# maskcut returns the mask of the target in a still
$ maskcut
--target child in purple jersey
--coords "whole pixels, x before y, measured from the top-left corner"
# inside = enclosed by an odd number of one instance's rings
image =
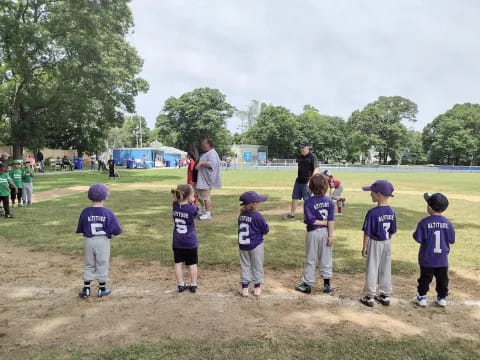
[[[388,204],[388,198],[393,196],[394,187],[391,183],[385,180],[377,180],[372,185],[361,188],[365,191],[370,191],[372,201],[377,203],[377,206],[369,210],[366,215],[362,229],[364,233],[363,242],[362,255],[366,260],[366,276],[364,289],[365,295],[359,301],[370,307],[374,307],[374,299],[383,305],[388,306],[390,303],[390,297],[392,292],[391,275],[391,246],[390,242],[392,235],[396,233],[396,216],[394,211]],[[378,286],[379,293],[377,296],[377,287]]]
[[[104,203],[107,199],[109,194],[107,187],[101,184],[95,184],[90,187],[88,193],[88,197],[92,202],[92,206],[84,209],[79,218],[76,233],[82,233],[85,238],[84,251],[84,286],[82,290],[79,294],[81,298],[86,298],[90,296],[90,287],[91,281],[98,280],[99,283],[98,296],[103,297],[111,294],[111,289],[106,287],[106,283],[108,276],[110,253],[110,239],[115,235],[119,235],[122,231],[115,215],[110,209],[104,207]]]
[[[258,211],[260,203],[266,201],[267,198],[258,194],[254,191],[249,191],[242,194],[239,199],[242,203],[240,213],[238,220],[238,232],[239,250],[241,270],[241,294],[246,297],[249,296],[249,286],[250,282],[254,281],[254,296],[260,296],[261,292],[261,287],[264,281],[264,271],[263,267],[264,257],[264,253],[263,236],[269,232],[269,227],[264,218]]]
[[[198,241],[195,227],[194,220],[198,213],[198,207],[193,204],[195,200],[193,187],[189,184],[178,185],[176,189],[172,189],[171,192],[174,196],[175,200],[172,205],[172,214],[174,222],[173,237],[174,268],[177,285],[177,292],[181,293],[188,289],[194,294],[197,290]],[[183,274],[183,263],[188,266],[191,278],[190,286],[185,284]]]
[[[317,260],[319,263],[319,270],[324,282],[323,293],[331,293],[333,289],[331,284],[332,272],[332,261],[334,220],[335,206],[331,198],[325,195],[328,190],[329,186],[327,179],[319,173],[312,176],[309,182],[309,189],[315,195],[304,202],[304,222],[307,226],[306,247],[306,263],[302,278],[302,282],[295,287],[295,290],[305,293],[311,293],[311,288],[315,281],[315,271]]]
[[[429,287],[434,275],[436,279],[437,302],[437,306],[446,307],[446,299],[448,295],[448,286],[449,282],[448,273],[448,255],[450,251],[450,244],[455,243],[455,233],[452,223],[441,214],[447,209],[449,203],[447,197],[440,193],[431,194],[425,193],[424,198],[427,203],[427,211],[429,216],[421,220],[418,224],[413,236],[414,240],[420,244],[419,254],[418,258],[420,269],[420,276],[418,280],[418,295],[413,298],[413,302],[418,305],[423,307],[427,306],[427,302],[426,295],[429,289]]]

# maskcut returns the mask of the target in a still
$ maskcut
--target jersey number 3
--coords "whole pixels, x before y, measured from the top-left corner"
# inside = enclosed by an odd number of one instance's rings
[[[239,223],[238,240],[240,245],[248,245],[250,244],[249,231],[249,224],[245,223],[241,223],[240,225]]]

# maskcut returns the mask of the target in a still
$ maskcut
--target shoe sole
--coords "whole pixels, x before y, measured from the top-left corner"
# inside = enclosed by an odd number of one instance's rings
[[[386,301],[379,297],[375,296],[374,299],[376,301],[384,306],[388,306],[390,305],[390,301]]]
[[[374,302],[364,301],[366,300],[360,299],[358,300],[364,305],[368,307],[369,307],[373,308],[374,306]]]
[[[311,290],[304,290],[297,288],[295,288],[296,291],[306,294],[311,294]]]

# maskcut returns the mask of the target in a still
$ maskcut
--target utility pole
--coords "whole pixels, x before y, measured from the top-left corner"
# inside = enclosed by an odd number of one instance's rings
[[[142,128],[141,119],[143,118],[139,117],[139,126],[140,142],[140,148],[143,148],[143,143]]]

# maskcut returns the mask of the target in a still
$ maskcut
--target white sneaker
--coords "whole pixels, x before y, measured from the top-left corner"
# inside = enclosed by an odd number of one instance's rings
[[[427,305],[427,300],[425,296],[415,296],[412,300],[413,303],[417,305],[422,307],[426,307]]]
[[[208,211],[207,210],[204,214],[200,215],[199,219],[202,220],[210,220],[212,217],[210,212]]]
[[[446,307],[447,301],[446,303],[446,298],[437,298],[436,301],[435,301],[438,306],[442,307]]]
[[[261,295],[261,287],[254,287],[254,296],[258,296],[257,297]]]
[[[201,216],[202,215],[207,211],[203,208],[200,208],[198,211],[198,215]]]
[[[249,294],[249,289],[248,287],[246,288],[242,288],[241,291],[242,296],[247,297],[251,294]]]

